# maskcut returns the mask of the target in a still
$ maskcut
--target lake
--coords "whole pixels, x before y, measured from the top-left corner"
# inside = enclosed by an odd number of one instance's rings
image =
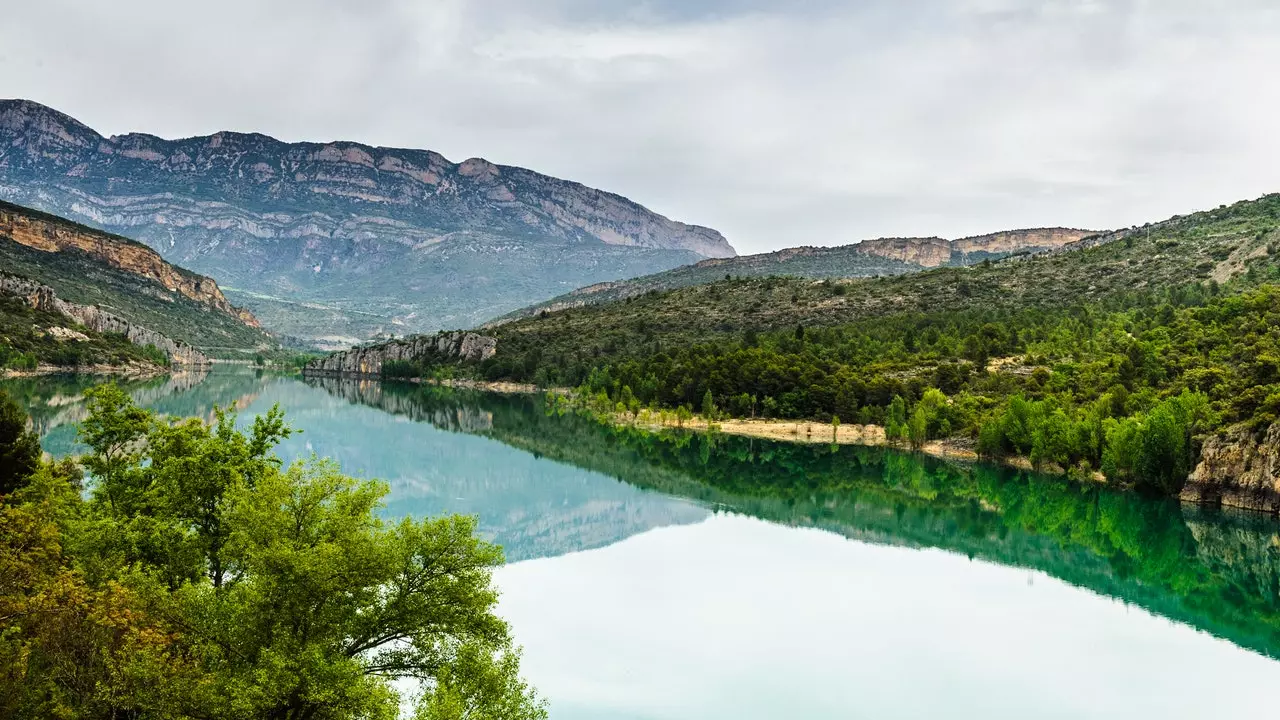
[[[510,563],[496,574],[504,614],[524,648],[524,674],[551,703],[551,718],[617,720],[719,718],[1245,718],[1270,716],[1280,674],[1280,524],[1265,516],[1204,510],[995,467],[958,465],[876,448],[804,446],[714,435],[648,434],[547,411],[541,399],[372,382],[312,380],[220,368],[207,375],[188,375],[127,386],[139,403],[168,414],[207,416],[215,404],[235,406],[246,419],[279,403],[300,433],[278,448],[282,457],[332,456],[349,473],[390,483],[386,516],[474,513],[485,536],[504,546]],[[58,455],[74,452],[85,378],[45,378],[3,382],[29,409],[47,450]]]

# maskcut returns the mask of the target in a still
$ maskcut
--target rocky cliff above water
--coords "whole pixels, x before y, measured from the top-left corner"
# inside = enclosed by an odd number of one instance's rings
[[[172,364],[187,366],[206,366],[210,364],[209,358],[191,346],[174,340],[94,306],[81,305],[64,301],[58,297],[52,288],[24,278],[0,272],[0,295],[17,297],[32,308],[59,313],[78,324],[95,333],[114,333],[123,335],[132,343],[141,347],[152,346],[164,352]]]
[[[305,367],[304,374],[314,376],[380,376],[385,363],[394,361],[403,362],[418,362],[426,358],[459,360],[477,362],[488,359],[496,353],[496,339],[474,333],[457,331],[440,333],[435,335],[422,335],[335,353],[313,361]]]
[[[1206,438],[1203,443],[1198,463],[1181,495],[1183,500],[1202,504],[1221,505],[1275,513],[1280,513],[1280,423],[1275,423],[1261,433],[1242,428]]]
[[[369,333],[465,326],[591,282],[645,274],[710,257],[734,256],[733,247],[715,230],[670,220],[618,195],[476,157],[457,164],[432,151],[374,147],[351,142],[286,143],[264,135],[225,132],[173,141],[138,133],[106,137],[62,113],[29,101],[0,101],[0,196],[141,239],[173,261],[209,274],[245,292],[241,297],[272,314],[268,326],[296,336],[323,332],[304,321],[315,302],[359,319]]]

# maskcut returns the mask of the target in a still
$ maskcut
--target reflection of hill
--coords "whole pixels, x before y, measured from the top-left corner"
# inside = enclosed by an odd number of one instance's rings
[[[536,399],[389,386],[375,393],[356,392],[350,397],[401,406],[417,403],[422,417],[453,417],[466,406],[468,415],[491,413],[491,427],[472,430],[530,452],[611,475],[634,484],[782,523],[818,527],[863,541],[942,549],[1009,566],[1032,568],[1087,589],[1131,603],[1273,657],[1280,657],[1280,526],[1268,518],[1205,511],[1013,471],[982,466],[965,467],[875,448],[801,446],[730,437],[643,433],[626,428],[609,428],[576,416],[549,417]]]
[[[214,405],[246,407],[268,380],[251,371],[235,368],[228,370],[224,369],[183,371],[151,380],[120,383],[138,404],[164,414],[181,417],[191,416],[210,417]],[[44,449],[55,456],[62,456],[76,452],[76,427],[86,416],[83,393],[91,386],[104,382],[106,378],[81,375],[58,375],[6,380],[0,385],[14,395],[31,416],[34,428],[41,436]]]
[[[701,521],[709,512],[694,503],[643,490],[583,469],[522,452],[487,437],[494,413],[474,403],[427,403],[414,391],[389,385],[385,391],[378,383],[316,379],[308,386],[290,382],[271,387],[260,402],[278,402],[286,409],[290,423],[305,430],[280,448],[284,456],[301,456],[313,450],[338,461],[347,472],[386,480],[391,488],[387,512],[392,515],[430,516],[452,511],[478,516],[482,534],[503,546],[510,561],[552,556],[604,546],[653,528]]]

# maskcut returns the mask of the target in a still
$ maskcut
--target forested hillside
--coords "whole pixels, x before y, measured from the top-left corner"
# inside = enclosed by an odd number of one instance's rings
[[[1111,479],[1173,493],[1180,489],[1196,458],[1196,438],[1208,430],[1242,424],[1262,429],[1280,414],[1280,292],[1272,283],[1280,281],[1280,196],[1269,197],[1098,237],[1075,250],[896,277],[835,282],[772,278],[724,281],[600,306],[574,308],[496,327],[497,354],[462,370],[487,377],[576,386],[624,405],[687,406],[711,415],[759,416],[884,424],[893,440],[915,446],[933,438],[969,438],[984,454],[1026,454],[1039,465],[1073,469],[1086,475],[1100,469]]]

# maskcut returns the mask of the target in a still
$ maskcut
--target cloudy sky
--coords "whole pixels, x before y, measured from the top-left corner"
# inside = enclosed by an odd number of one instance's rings
[[[106,134],[142,131],[172,138],[232,129],[263,132],[287,140],[356,140],[371,144],[434,149],[457,161],[472,156],[523,166],[624,194],[666,215],[720,229],[744,253],[802,244],[841,244],[886,235],[962,236],[1012,227],[1058,225],[1109,229],[1280,190],[1280,3],[1268,0],[681,0],[624,3],[619,0],[112,0],[0,0],[0,97],[26,97],[60,108]]]

